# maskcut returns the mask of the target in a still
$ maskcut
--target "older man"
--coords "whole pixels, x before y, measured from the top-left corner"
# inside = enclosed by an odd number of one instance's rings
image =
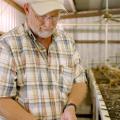
[[[27,0],[24,5],[24,9],[26,14],[26,22],[20,26],[12,30],[6,34],[1,37],[0,42],[0,115],[9,120],[71,120],[76,120],[76,113],[75,115],[76,106],[79,105],[84,98],[86,93],[86,81],[83,68],[81,67],[80,58],[75,46],[74,40],[69,39],[69,38],[63,31],[56,30],[56,26],[58,21],[60,17],[60,12],[65,9],[63,5],[60,0]]]

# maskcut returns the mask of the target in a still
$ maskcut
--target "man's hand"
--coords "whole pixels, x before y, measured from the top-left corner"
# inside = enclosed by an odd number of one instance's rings
[[[61,116],[61,120],[77,120],[77,119],[74,106],[67,106],[69,107],[65,107],[67,108],[65,109],[63,114]]]

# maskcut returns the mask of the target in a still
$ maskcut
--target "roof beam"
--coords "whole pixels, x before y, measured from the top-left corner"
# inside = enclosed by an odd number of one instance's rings
[[[73,12],[77,12],[76,11],[75,5],[73,0],[68,0],[69,3],[71,7]]]
[[[75,13],[69,13],[68,15],[68,13],[64,15],[64,14],[60,17],[63,19],[69,19],[76,18],[87,17],[100,16],[104,14],[105,12],[105,10],[94,10],[92,11],[87,11]],[[109,13],[114,14],[120,14],[120,8],[116,8],[118,9],[109,9]]]
[[[22,7],[12,0],[3,0],[10,5],[15,8],[21,12],[25,14],[25,13]]]
[[[78,44],[96,44],[100,43],[101,44],[105,44],[105,40],[76,40],[74,41]],[[120,40],[108,40],[108,43],[111,44],[120,44]]]

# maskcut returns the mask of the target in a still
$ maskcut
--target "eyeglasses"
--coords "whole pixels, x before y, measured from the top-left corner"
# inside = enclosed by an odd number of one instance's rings
[[[42,17],[45,21],[53,19],[51,20],[56,21],[61,17],[59,15],[55,16],[44,15],[43,17],[42,15]]]

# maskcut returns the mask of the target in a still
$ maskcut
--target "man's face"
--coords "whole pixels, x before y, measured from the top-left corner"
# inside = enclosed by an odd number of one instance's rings
[[[50,12],[42,16],[40,16],[37,14],[36,14],[34,10],[29,6],[28,10],[29,8],[29,11],[27,15],[26,13],[28,24],[31,29],[36,36],[46,38],[51,36],[53,32],[56,27],[59,17],[59,12],[58,10]]]

